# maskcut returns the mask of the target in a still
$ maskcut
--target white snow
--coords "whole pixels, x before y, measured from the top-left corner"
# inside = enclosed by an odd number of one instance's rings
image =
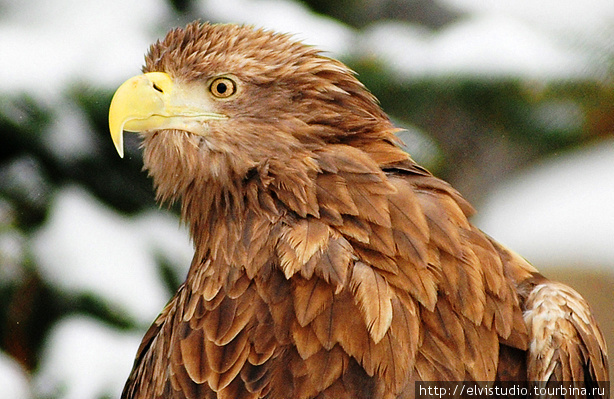
[[[375,24],[363,33],[363,37],[358,48],[360,52],[380,57],[388,67],[400,77],[413,79],[460,75],[467,76],[478,76],[487,78],[516,77],[528,79],[543,79],[594,78],[601,70],[601,65],[595,63],[594,58],[580,52],[575,48],[567,46],[520,20],[504,15],[491,15],[487,14],[469,17],[446,26],[440,31],[430,31],[422,27],[400,22],[385,21]]]
[[[40,369],[34,380],[34,389],[39,397],[54,397],[60,399],[93,399],[105,397],[112,398],[119,398],[124,384],[130,372],[137,349],[143,333],[126,333],[107,326],[95,320],[81,316],[71,316],[61,320],[53,327],[45,341]]]
[[[32,397],[29,386],[29,382],[26,374],[19,364],[4,352],[0,351],[0,385],[3,398],[18,399],[28,399]]]
[[[59,0],[49,1],[23,0],[3,3],[0,21],[0,69],[3,77],[0,92],[26,91],[45,99],[56,99],[70,84],[81,80],[99,85],[115,85],[139,71],[143,58],[143,54],[156,36],[155,25],[169,14],[165,0],[145,0],[136,2],[120,0],[97,1],[93,0]]]
[[[586,66],[592,74],[602,79],[611,76],[612,58],[614,51],[614,43],[611,38],[614,34],[614,3],[610,0],[588,0],[584,1],[570,0],[516,0],[512,1],[504,0],[443,0],[443,2],[459,10],[475,15],[505,16],[516,20],[530,26],[537,32],[557,42],[559,47],[568,49],[572,53],[580,54],[589,61]]]
[[[56,158],[60,159],[65,162],[69,162],[88,157],[96,153],[98,148],[93,137],[93,130],[83,113],[73,102],[60,100],[56,105],[54,114],[50,125],[44,132],[43,141],[48,148],[55,154]]]
[[[614,273],[614,146],[614,140],[608,140],[593,146],[570,152],[542,162],[495,188],[480,208],[475,221],[485,232],[537,265],[551,267],[580,265]]]
[[[87,293],[95,295],[119,312],[124,312],[140,323],[149,324],[161,310],[171,294],[166,290],[156,263],[156,256],[163,256],[185,272],[193,252],[186,231],[180,227],[177,219],[160,211],[144,214],[133,219],[121,216],[107,208],[82,189],[73,186],[61,190],[53,201],[48,221],[32,238],[32,247],[37,266],[44,279],[66,292],[75,295]]]
[[[560,40],[598,48],[608,48],[614,51],[614,43],[610,40],[614,31],[614,3],[610,0],[587,0],[583,1],[571,0],[543,0],[539,1],[529,0],[491,0],[487,1],[477,0],[442,0],[447,4],[458,10],[474,14],[491,14],[506,15],[526,22],[543,31],[557,35]]]
[[[23,265],[25,257],[26,238],[16,229],[5,227],[0,222],[0,287],[12,285],[22,281],[24,274]]]
[[[277,0],[201,0],[199,10],[201,14],[221,22],[245,23],[267,28],[280,32],[294,34],[294,38],[316,47],[338,57],[348,53],[353,42],[354,32],[348,27],[333,19],[313,13],[308,8],[297,1]]]

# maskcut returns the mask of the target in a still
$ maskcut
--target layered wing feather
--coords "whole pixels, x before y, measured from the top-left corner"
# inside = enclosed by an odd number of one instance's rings
[[[529,264],[486,236],[467,221],[473,210],[451,187],[397,153],[392,144],[361,149],[338,143],[304,159],[297,160],[297,165],[308,165],[307,171],[282,184],[273,167],[246,184],[247,207],[234,216],[241,231],[233,232],[233,226],[212,227],[210,242],[223,243],[215,234],[228,234],[238,238],[231,248],[197,253],[188,279],[146,335],[124,392],[123,399],[180,398],[412,398],[414,380],[485,381],[516,379],[572,380],[590,383],[607,379],[605,345],[585,302],[572,289],[550,282],[537,283],[539,275]],[[388,150],[395,161],[382,165],[375,162]]]

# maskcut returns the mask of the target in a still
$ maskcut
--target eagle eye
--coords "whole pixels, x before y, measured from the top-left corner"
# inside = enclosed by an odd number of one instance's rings
[[[237,91],[237,87],[235,82],[231,79],[226,77],[220,77],[213,80],[209,87],[209,89],[213,96],[223,99],[232,96]]]

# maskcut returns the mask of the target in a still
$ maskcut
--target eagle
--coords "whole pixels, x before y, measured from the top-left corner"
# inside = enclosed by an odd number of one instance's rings
[[[243,25],[196,22],[173,30],[149,48],[142,74],[125,81],[115,92],[109,110],[109,127],[116,150],[123,156],[123,131],[140,133],[144,167],[152,179],[159,203],[180,204],[181,219],[189,228],[195,251],[186,279],[145,334],[123,392],[122,399],[256,399],[368,399],[414,398],[422,395],[416,388],[423,382],[534,383],[570,382],[584,389],[604,388],[608,380],[606,344],[587,302],[572,288],[546,278],[524,259],[486,235],[468,220],[475,210],[456,190],[413,161],[400,145],[396,128],[371,94],[348,67],[287,35]]]

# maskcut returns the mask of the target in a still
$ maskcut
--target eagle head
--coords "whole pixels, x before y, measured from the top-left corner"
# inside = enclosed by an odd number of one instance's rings
[[[299,155],[303,157],[329,143],[344,143],[382,130],[382,122],[389,127],[388,118],[381,110],[375,99],[355,77],[353,72],[341,63],[322,55],[314,48],[293,40],[290,36],[247,26],[201,23],[195,22],[186,27],[170,31],[164,39],[152,45],[147,55],[143,73],[124,82],[115,93],[110,107],[109,120],[112,138],[119,153],[123,157],[123,131],[139,132],[143,139],[145,167],[153,178],[160,198],[172,201],[184,195],[186,190],[196,182],[207,184],[217,182],[223,185],[242,180],[252,171],[266,167],[272,161],[284,163]]]

